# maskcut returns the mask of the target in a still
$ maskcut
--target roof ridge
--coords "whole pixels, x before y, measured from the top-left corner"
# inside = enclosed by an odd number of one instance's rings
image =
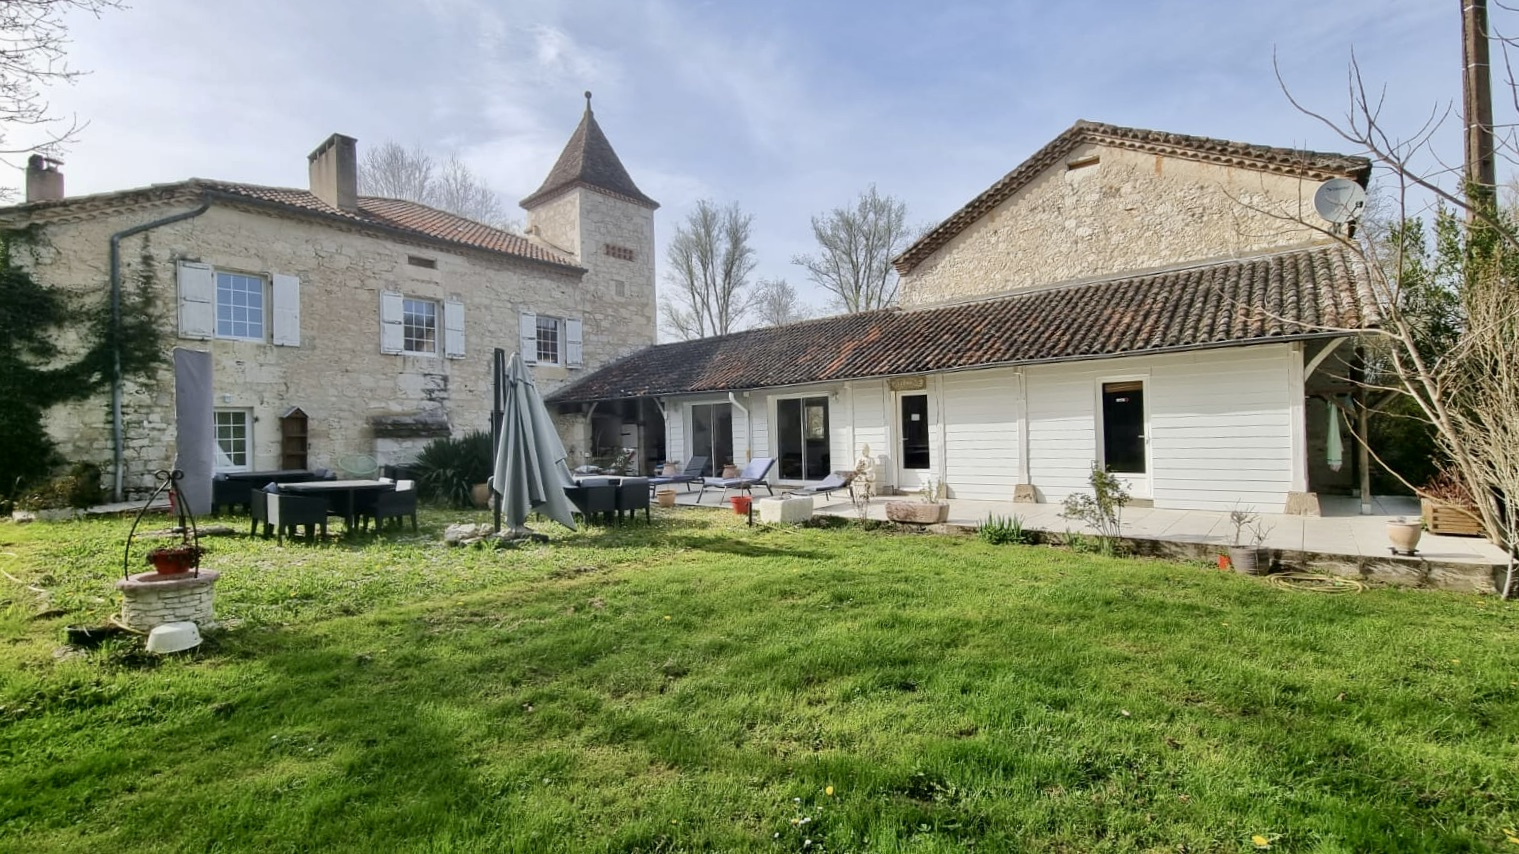
[[[1366,157],[1260,145],[1222,139],[1122,126],[1080,119],[929,231],[891,261],[899,274],[906,274],[1001,203],[1012,197],[1069,151],[1082,143],[1095,142],[1214,163],[1235,163],[1243,157],[1263,171],[1292,174],[1323,181],[1335,177],[1351,177],[1363,183],[1370,175],[1371,163]]]

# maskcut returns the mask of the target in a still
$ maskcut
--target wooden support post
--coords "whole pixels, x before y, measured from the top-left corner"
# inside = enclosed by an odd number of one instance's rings
[[[1362,515],[1371,515],[1372,511],[1371,479],[1370,472],[1370,457],[1368,445],[1369,412],[1363,391],[1357,395],[1358,401],[1357,411],[1358,419],[1357,431],[1359,438],[1357,445],[1357,459],[1359,470]]]

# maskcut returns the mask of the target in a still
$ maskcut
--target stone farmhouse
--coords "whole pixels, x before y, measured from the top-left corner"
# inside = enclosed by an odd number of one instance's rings
[[[1366,185],[1371,165],[1364,159],[1082,122],[1071,127],[922,237],[894,261],[900,280],[900,307],[646,348],[559,389],[550,399],[566,411],[636,411],[635,402],[653,402],[665,417],[665,457],[705,456],[717,463],[775,456],[772,478],[781,483],[814,481],[851,465],[868,444],[885,485],[908,491],[937,480],[953,498],[1053,502],[1085,489],[1093,462],[1121,475],[1138,500],[1167,508],[1316,512],[1315,492],[1348,492],[1356,482],[1355,461],[1331,468],[1326,459],[1332,400],[1351,393],[1355,333],[1375,321],[1365,273],[1313,213],[1312,196],[1323,180],[1345,177]]]
[[[540,188],[520,203],[527,213],[526,235],[515,234],[408,201],[357,195],[357,141],[336,133],[309,155],[309,187],[284,188],[202,179],[68,198],[56,165],[35,156],[27,169],[27,203],[0,210],[0,228],[26,234],[26,247],[14,255],[46,286],[99,295],[109,289],[146,289],[166,353],[177,348],[211,353],[216,467],[226,471],[407,463],[429,439],[489,427],[492,349],[521,350],[545,392],[656,341],[653,213],[658,206],[631,179],[591,112],[589,100],[583,118]],[[168,361],[152,375],[125,377],[110,396],[54,408],[45,426],[66,459],[101,463],[120,494],[151,486],[153,471],[173,466],[182,425],[175,422],[176,374]],[[566,446],[587,449],[590,438],[575,418],[564,422]]]

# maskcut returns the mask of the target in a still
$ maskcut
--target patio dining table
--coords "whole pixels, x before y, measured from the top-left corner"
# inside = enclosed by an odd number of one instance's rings
[[[280,484],[280,491],[294,494],[327,496],[330,508],[344,518],[346,530],[351,531],[357,527],[358,495],[365,493],[377,493],[395,490],[395,483],[390,481],[368,480],[333,480]]]

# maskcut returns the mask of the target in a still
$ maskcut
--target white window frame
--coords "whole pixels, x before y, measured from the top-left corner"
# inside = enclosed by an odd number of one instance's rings
[[[214,288],[213,308],[214,312],[214,337],[223,340],[249,341],[262,343],[267,341],[272,318],[269,280],[267,276],[235,270],[218,268],[214,270],[213,284]],[[223,277],[256,282],[258,286],[259,335],[239,335],[223,331]],[[249,322],[230,318],[225,322],[232,324]],[[239,308],[249,308],[228,304],[229,311]]]
[[[402,300],[402,354],[419,356],[439,356],[443,316],[443,307],[441,301],[418,297],[404,296]],[[430,309],[431,326],[430,349],[414,349],[412,345],[418,338],[412,334],[416,313],[423,305]]]
[[[545,315],[536,315],[536,337],[535,360],[537,364],[558,366],[566,363],[566,347],[565,324],[564,319]],[[552,358],[546,357],[544,348],[545,338],[545,333],[547,329],[552,329],[552,339],[553,349]]]
[[[241,472],[253,470],[253,460],[254,418],[252,410],[240,408],[216,408],[213,413],[213,436],[215,445],[216,463],[213,469],[217,472]],[[232,461],[232,454],[223,445],[223,416],[231,416],[225,426],[229,428],[233,427],[232,420],[242,420],[242,450],[243,462],[240,466]]]

